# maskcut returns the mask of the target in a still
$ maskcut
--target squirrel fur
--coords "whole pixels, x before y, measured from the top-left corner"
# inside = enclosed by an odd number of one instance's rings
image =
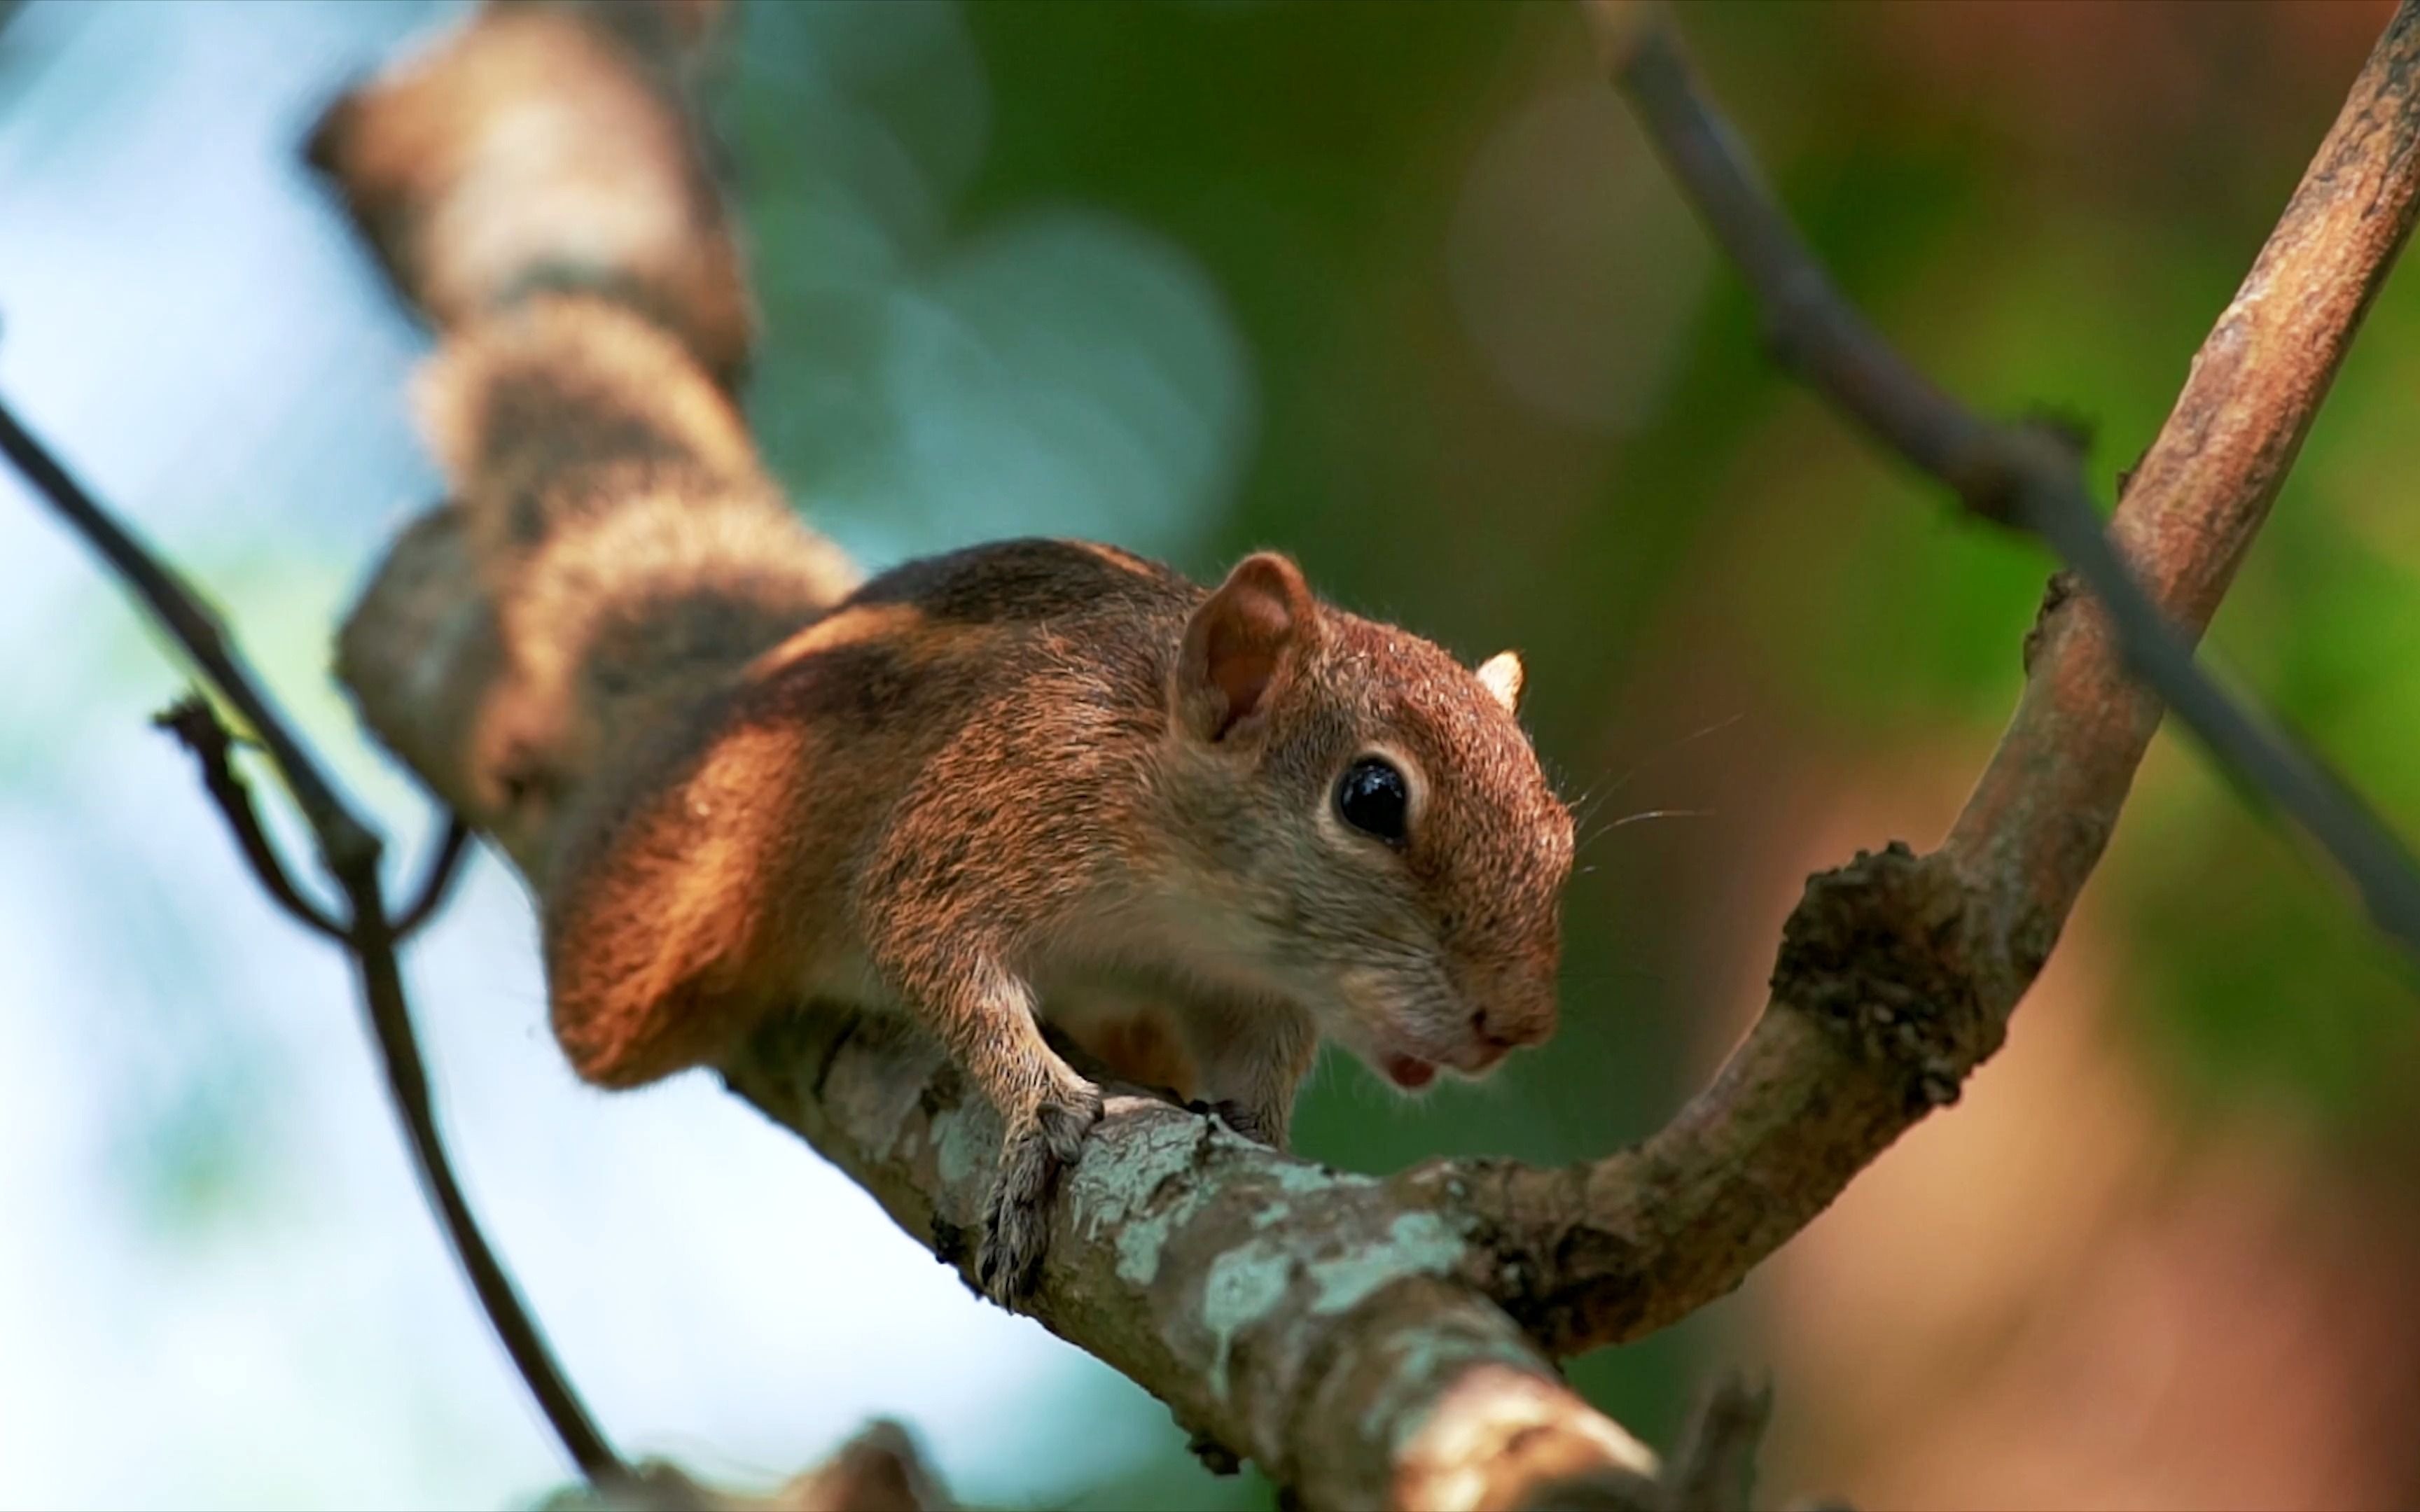
[[[1006,1126],[978,1273],[993,1295],[1013,1303],[1037,1277],[1053,1185],[1100,1114],[1100,1092],[1044,1039],[1044,1016],[1116,1072],[1211,1103],[1240,1132],[1280,1145],[1319,1041],[1335,1040],[1408,1088],[1447,1069],[1474,1077],[1554,1029],[1559,905],[1574,834],[1515,716],[1521,665],[1509,653],[1470,670],[1428,640],[1322,602],[1283,555],[1249,555],[1212,591],[1112,546],[1033,538],[971,547],[866,578],[794,514],[762,468],[731,395],[751,331],[742,267],[677,83],[680,33],[612,24],[579,6],[495,7],[340,100],[310,146],[390,273],[442,333],[416,390],[420,421],[453,494],[397,541],[339,635],[338,668],[374,733],[516,863],[538,903],[553,1030],[576,1072],[598,1087],[628,1088],[726,1057],[767,1015],[811,1002],[905,1015],[939,1039]],[[1376,769],[1383,833],[1348,823],[1341,782]],[[588,132],[514,128],[549,113],[599,123]]]

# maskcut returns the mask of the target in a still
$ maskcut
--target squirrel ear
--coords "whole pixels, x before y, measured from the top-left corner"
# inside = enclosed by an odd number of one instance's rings
[[[1201,738],[1215,743],[1262,716],[1291,684],[1316,632],[1316,607],[1299,569],[1283,555],[1261,551],[1244,559],[1189,618],[1174,675],[1171,695],[1174,717]]]
[[[1507,649],[1489,658],[1475,669],[1475,677],[1508,713],[1515,713],[1524,683],[1524,666],[1517,653]]]

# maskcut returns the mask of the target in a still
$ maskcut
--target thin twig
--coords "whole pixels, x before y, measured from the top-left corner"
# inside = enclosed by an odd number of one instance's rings
[[[0,403],[0,450],[58,514],[93,547],[183,647],[267,748],[308,821],[332,873],[340,874],[349,867],[375,869],[380,843],[348,810],[229,642],[220,624],[178,576],[132,538],[20,424],[6,403]]]
[[[327,867],[346,896],[351,917],[336,933],[352,955],[394,1103],[424,1188],[484,1311],[573,1462],[594,1482],[626,1484],[631,1473],[595,1425],[471,1213],[443,1148],[394,949],[400,932],[385,912],[379,869],[380,840],[350,812],[247,669],[223,630],[177,575],[139,545],[0,403],[0,451],[132,589],[194,658],[222,698],[242,714],[302,807]],[[202,762],[204,776],[256,873],[282,904],[315,928],[329,921],[303,903],[262,833],[248,795],[228,767],[225,749],[231,739],[210,704],[194,700],[172,725]],[[434,908],[461,849],[449,831],[420,901]]]
[[[265,891],[291,917],[306,928],[342,943],[348,940],[348,931],[302,895],[264,831],[247,786],[232,767],[230,734],[199,694],[187,696],[154,717],[154,725],[171,733],[195,759],[208,792],[238,841],[239,846]]]
[[[459,876],[471,832],[459,815],[449,812],[443,836],[427,866],[411,902],[395,920],[392,929],[396,940],[409,939],[442,905]]]
[[[1614,78],[1720,246],[1740,270],[1759,303],[1776,358],[1891,451],[1953,489],[1972,514],[2034,533],[2072,570],[2106,611],[2127,664],[2249,791],[2288,815],[2332,856],[2356,888],[2376,927],[2420,959],[2420,864],[2360,797],[2307,748],[2233,698],[2195,664],[2191,640],[2156,606],[2103,529],[2071,449],[2033,429],[1993,424],[1964,408],[1891,347],[1845,299],[1776,203],[1696,76],[1669,21],[1652,4],[1604,8]]]
[[[593,1482],[617,1484],[628,1479],[629,1470],[608,1442],[559,1365],[512,1280],[486,1241],[449,1165],[437,1132],[426,1068],[413,1034],[395,949],[396,935],[380,912],[374,883],[360,898],[352,943],[363,991],[393,1097],[407,1132],[427,1191],[482,1304],[514,1363],[575,1465]]]
[[[350,940],[348,931],[302,896],[266,834],[246,785],[232,767],[233,736],[199,695],[191,695],[156,716],[153,724],[173,733],[195,758],[209,794],[217,804],[264,889],[296,920],[315,932],[343,943]],[[411,900],[390,926],[394,939],[399,943],[410,938],[442,906],[458,879],[472,832],[459,815],[448,811],[440,841],[428,859]]]

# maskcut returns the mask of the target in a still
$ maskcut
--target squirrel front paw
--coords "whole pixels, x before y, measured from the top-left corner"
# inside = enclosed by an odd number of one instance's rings
[[[1286,1109],[1282,1106],[1268,1106],[1230,1099],[1223,1099],[1204,1105],[1195,1104],[1196,1110],[1216,1117],[1237,1134],[1261,1145],[1281,1150],[1287,1146]]]
[[[1086,1082],[1043,1098],[1026,1119],[1013,1121],[1006,1132],[989,1199],[986,1230],[978,1255],[977,1278],[984,1292],[1008,1309],[1020,1310],[1034,1288],[1047,1242],[1048,1207],[1063,1169],[1078,1160],[1083,1140],[1103,1115],[1100,1090]]]

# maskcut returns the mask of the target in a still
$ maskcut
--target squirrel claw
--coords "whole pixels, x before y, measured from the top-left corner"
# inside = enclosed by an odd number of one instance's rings
[[[1062,1171],[1078,1158],[1084,1138],[1102,1115],[1099,1090],[1086,1085],[1078,1094],[1044,1100],[1028,1119],[1013,1126],[1004,1141],[989,1200],[986,1228],[977,1257],[976,1279],[984,1293],[1008,1310],[1023,1311],[1038,1282],[1048,1238],[1048,1208]]]
[[[1044,1247],[1042,1227],[1030,1212],[996,1201],[978,1257],[976,1281],[984,1295],[1010,1311],[1022,1311],[1037,1278]]]

